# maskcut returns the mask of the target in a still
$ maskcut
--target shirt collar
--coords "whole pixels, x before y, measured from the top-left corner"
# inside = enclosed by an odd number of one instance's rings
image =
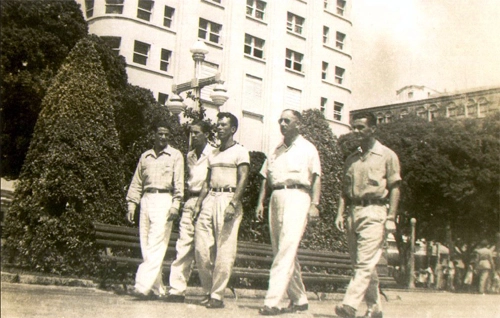
[[[211,145],[207,143],[203,150],[201,155],[200,158],[208,156],[213,150],[214,149]],[[189,151],[188,156],[191,157],[195,157],[196,159],[196,153],[194,148],[193,150]]]
[[[161,150],[159,155],[164,154],[166,154],[170,156],[172,155],[172,153],[170,145],[168,145],[163,149]],[[150,156],[152,156],[156,158],[156,154],[154,150],[155,149],[149,149],[146,153],[145,157]]]
[[[375,142],[369,151],[371,153],[377,154],[378,155],[382,155],[383,153],[383,145],[377,140],[375,140]],[[363,151],[361,147],[358,147],[355,153],[353,154],[362,155],[363,153]]]
[[[302,135],[299,134],[295,140],[294,140],[290,146],[287,146],[284,142],[284,140],[279,144],[277,148],[279,149],[283,147],[283,148],[288,149],[292,147],[296,144],[298,144],[302,143],[304,139]]]

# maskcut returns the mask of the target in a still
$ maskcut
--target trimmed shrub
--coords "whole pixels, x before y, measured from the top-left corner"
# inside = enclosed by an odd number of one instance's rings
[[[123,168],[120,148],[108,86],[94,42],[84,37],[73,49],[59,71],[43,100],[42,108],[15,193],[14,201],[6,222],[6,248],[12,261],[40,271],[62,274],[92,274],[97,268],[97,252],[94,247],[92,221],[116,224],[123,224],[125,213]]]

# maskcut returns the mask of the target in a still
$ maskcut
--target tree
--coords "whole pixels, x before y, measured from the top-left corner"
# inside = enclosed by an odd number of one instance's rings
[[[73,1],[37,1],[5,0],[0,2],[2,35],[0,41],[2,49],[0,54],[1,102],[2,131],[0,140],[2,152],[1,159],[1,177],[14,178],[18,177],[27,152],[36,121],[41,108],[41,102],[52,79],[69,52],[79,40],[87,34],[87,25],[77,3]]]
[[[83,38],[74,48],[54,79],[43,100],[42,108],[16,190],[12,206],[6,221],[6,249],[14,260],[33,269],[47,272],[81,274],[93,273],[97,266],[98,256],[93,244],[92,221],[116,224],[123,223],[125,213],[124,190],[125,186],[120,147],[114,119],[112,103],[106,79],[95,44],[90,38]]]

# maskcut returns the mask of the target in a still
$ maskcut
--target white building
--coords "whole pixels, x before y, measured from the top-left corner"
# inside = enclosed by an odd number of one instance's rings
[[[189,48],[199,39],[204,41],[209,51],[201,68],[201,77],[207,77],[219,72],[230,97],[228,101],[221,107],[221,111],[230,111],[240,119],[240,128],[234,138],[251,150],[269,152],[281,139],[277,121],[283,108],[302,110],[313,108],[321,109],[329,121],[334,134],[340,135],[349,131],[349,110],[351,103],[351,5],[349,1],[339,0],[320,1],[316,0],[140,0],[77,0],[88,22],[90,32],[106,39],[116,52],[126,58],[129,83],[150,89],[161,103],[165,103],[172,90],[172,85],[190,81],[194,76],[194,65]],[[209,117],[214,118],[218,108],[209,99],[213,85],[202,88],[201,97]]]

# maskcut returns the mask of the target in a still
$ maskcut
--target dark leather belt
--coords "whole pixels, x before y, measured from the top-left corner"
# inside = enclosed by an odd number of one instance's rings
[[[387,203],[387,200],[385,199],[352,199],[350,203],[351,205],[358,206],[363,206],[363,207],[371,205],[383,205]]]
[[[144,190],[144,193],[172,193],[172,190],[170,189],[162,189],[152,188],[148,188]]]
[[[273,186],[273,190],[291,189],[307,189],[309,188],[304,185],[298,184],[294,184],[296,185],[281,185]]]
[[[200,191],[194,192],[188,191],[185,195],[186,198],[198,197],[200,193]]]
[[[224,188],[220,187],[222,188],[211,188],[210,191],[217,192],[226,192],[231,193],[235,192],[236,188],[237,187],[228,187]]]

